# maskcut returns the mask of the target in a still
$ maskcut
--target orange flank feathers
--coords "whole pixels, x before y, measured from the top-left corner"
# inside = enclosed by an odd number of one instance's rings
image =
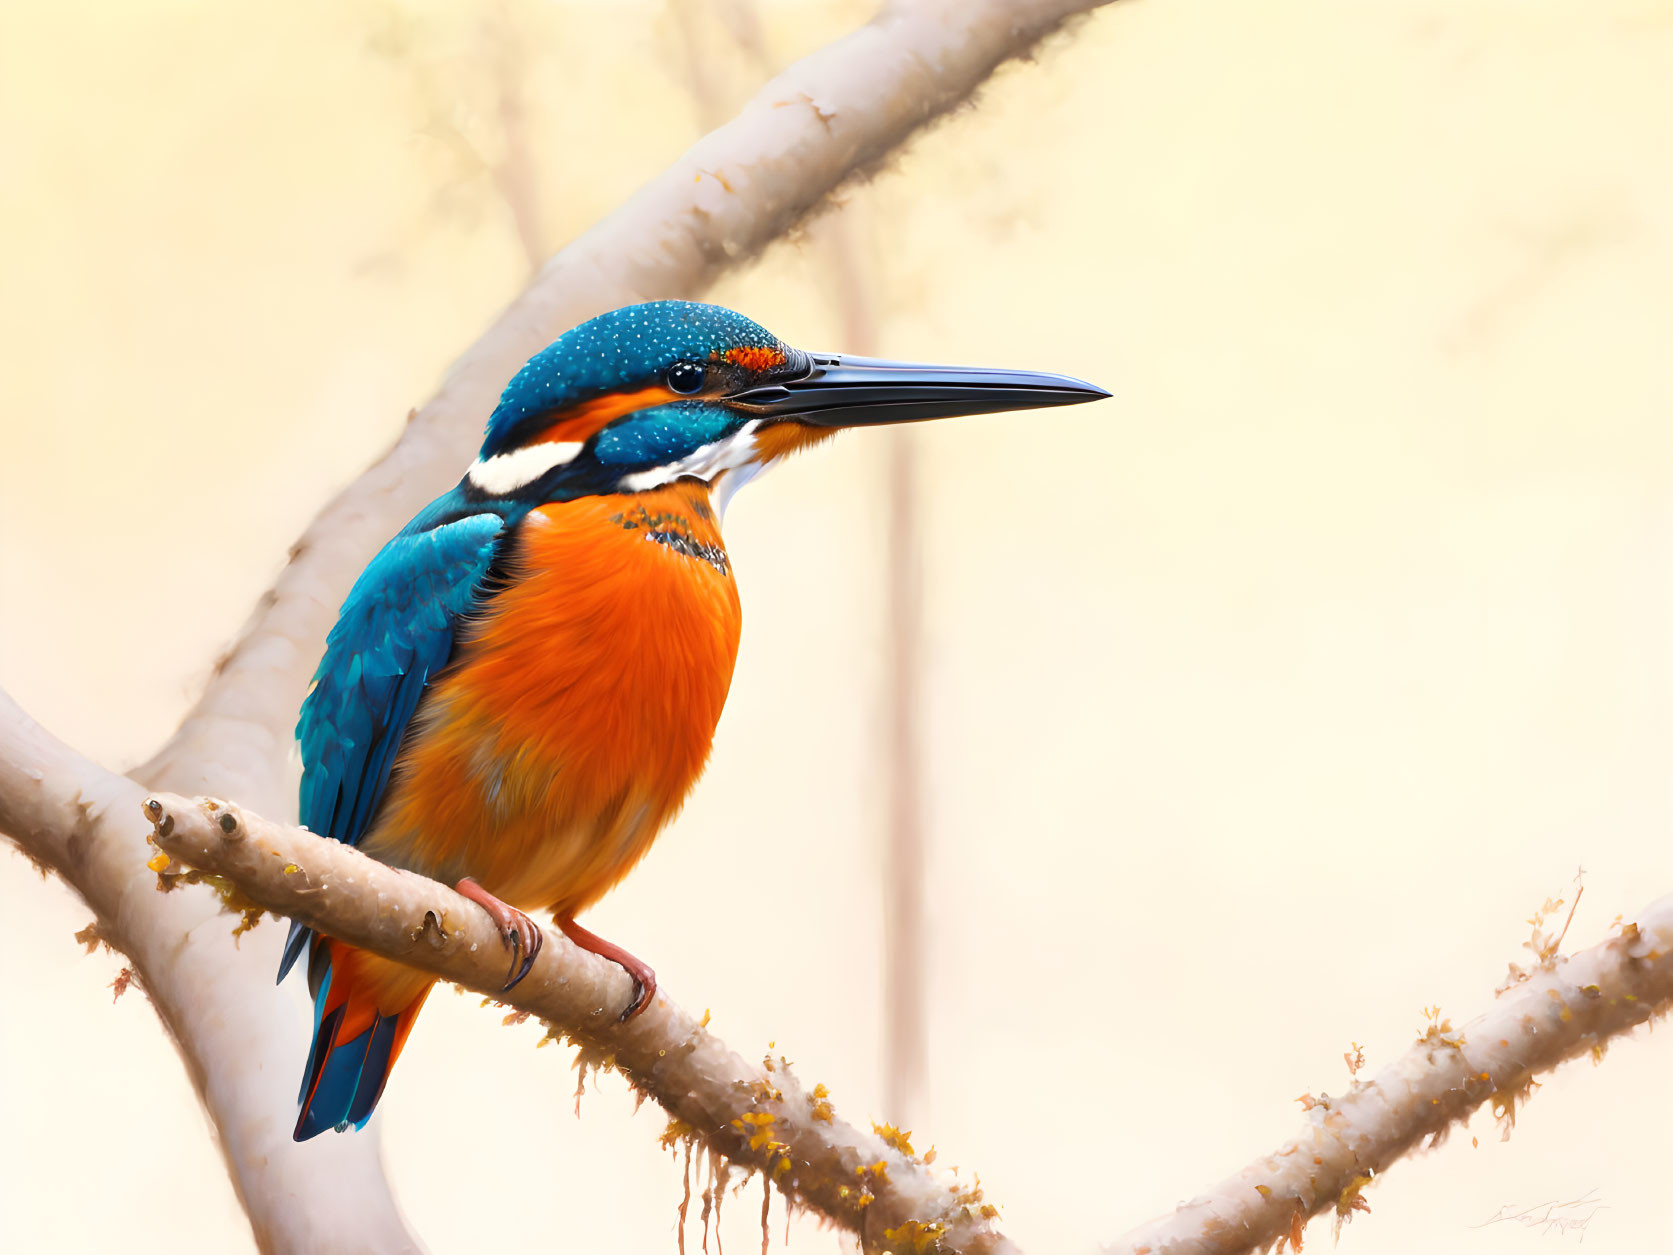
[[[361,847],[374,857],[453,883],[468,875],[510,905],[574,915],[595,901],[644,855],[659,829],[675,814],[705,766],[731,679],[741,626],[739,598],[704,485],[684,483],[649,493],[593,497],[542,506],[520,523],[510,554],[508,578],[481,620],[462,636],[455,663],[439,677],[407,740],[386,801]]]

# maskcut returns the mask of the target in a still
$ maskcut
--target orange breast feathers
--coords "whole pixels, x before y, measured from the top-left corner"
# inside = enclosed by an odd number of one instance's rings
[[[514,906],[578,912],[597,899],[644,855],[657,832],[677,811],[704,768],[732,676],[741,625],[740,602],[707,493],[700,485],[675,485],[658,491],[546,505],[525,518],[514,539],[507,587],[495,595],[483,620],[462,635],[457,661],[436,681],[409,735],[385,805],[361,846],[376,858],[447,880],[470,876]]]

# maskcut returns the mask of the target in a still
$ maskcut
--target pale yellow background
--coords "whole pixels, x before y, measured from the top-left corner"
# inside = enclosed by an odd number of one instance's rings
[[[1410,1042],[1429,1003],[1463,1018],[1486,1005],[1539,902],[1588,871],[1573,940],[1587,945],[1673,883],[1673,6],[1663,0],[1148,0],[1106,11],[920,142],[857,200],[888,355],[1062,369],[1103,383],[1115,399],[1069,412],[976,419],[914,432],[925,473],[932,1086],[903,1122],[982,1182],[1027,1250],[1078,1253],[1202,1189],[1298,1126],[1297,1093],[1344,1088],[1350,1039],[1379,1066]],[[30,4],[0,8],[1,682],[54,731],[108,763],[130,765],[171,728],[310,514],[383,446],[524,278],[510,221],[460,134],[495,145],[478,9],[377,4]],[[861,433],[748,489],[727,522],[748,616],[741,662],[707,781],[644,867],[588,921],[654,962],[667,988],[747,1053],[773,1042],[857,1120],[880,1111],[881,479],[885,434]],[[11,853],[0,855],[0,1250],[241,1252],[250,1241],[180,1067],[142,997],[109,1002],[115,959],[83,957],[70,937],[89,912]],[[606,1077],[573,1119],[568,1058],[447,993],[428,1007],[382,1106],[394,1188],[433,1250],[671,1251],[680,1172],[655,1141],[663,1121]],[[1673,1244],[1673,1053],[1656,1032],[1552,1078],[1504,1144],[1487,1117],[1373,1187],[1343,1251],[1558,1252],[1579,1239],[1484,1222],[1504,1205],[1599,1197],[1583,1248],[1594,1255],[1661,1251]],[[531,125],[554,246],[608,211],[696,134],[671,20],[656,4],[515,5],[531,76]],[[818,256],[787,243],[713,293],[800,345],[842,349]],[[791,57],[853,24],[855,11],[776,5],[773,52]],[[759,1190],[728,1204],[727,1249],[754,1249]],[[833,1251],[839,1239],[799,1222],[791,1249]]]

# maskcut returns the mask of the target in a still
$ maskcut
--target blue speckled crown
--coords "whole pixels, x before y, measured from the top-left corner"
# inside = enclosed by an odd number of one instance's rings
[[[782,348],[781,342],[758,324],[724,307],[687,301],[659,301],[624,307],[583,322],[532,357],[509,382],[488,422],[481,455],[486,458],[513,444],[522,424],[606,393],[650,384],[668,363],[678,360],[702,361],[735,348]]]

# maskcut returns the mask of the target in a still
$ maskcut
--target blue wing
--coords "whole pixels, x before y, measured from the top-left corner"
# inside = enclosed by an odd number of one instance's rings
[[[474,608],[508,520],[500,513],[466,505],[456,490],[429,506],[383,548],[362,573],[344,604],[296,726],[303,762],[300,819],[312,832],[356,845],[367,829],[384,794],[402,739],[430,679],[448,663],[459,623]],[[310,930],[293,922],[279,972],[281,981],[306,945]]]

